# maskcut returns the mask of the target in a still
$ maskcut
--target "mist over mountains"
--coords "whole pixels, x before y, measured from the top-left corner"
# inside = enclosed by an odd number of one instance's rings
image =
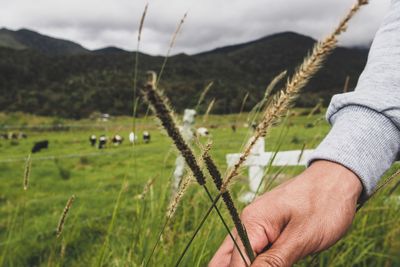
[[[0,28],[0,111],[20,111],[43,115],[79,118],[86,117],[95,112],[104,112],[116,115],[128,115],[132,113],[133,91],[133,74],[135,54],[116,47],[109,47],[92,51],[74,42],[50,37],[25,29],[14,31]],[[160,84],[178,112],[185,108],[194,107],[203,89],[210,81],[214,81],[214,86],[207,95],[205,102],[201,109],[205,110],[208,102],[215,98],[214,113],[230,113],[239,112],[244,96],[249,92],[249,97],[244,110],[249,110],[259,101],[271,79],[282,71],[287,69],[290,73],[297,67],[316,41],[309,37],[291,32],[283,32],[246,43],[223,47],[193,55],[180,54],[173,56],[169,59]],[[329,58],[325,66],[311,81],[297,102],[297,106],[314,106],[321,98],[326,106],[333,95],[342,91],[346,77],[350,75],[350,87],[354,87],[367,59],[368,49],[339,47]],[[139,53],[139,77],[142,81],[147,70],[159,71],[164,58],[160,56],[153,56]],[[140,103],[139,112],[146,111],[146,104]]]

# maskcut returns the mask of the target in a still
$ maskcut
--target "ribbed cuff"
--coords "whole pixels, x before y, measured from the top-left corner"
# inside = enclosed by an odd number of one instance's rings
[[[338,163],[346,167],[355,173],[360,179],[364,187],[362,198],[367,198],[373,191],[382,175],[388,170],[396,158],[400,148],[400,131],[386,116],[371,109],[361,106],[352,105],[343,108],[328,119],[333,126],[329,133],[308,160],[308,165],[317,160],[326,160]]]

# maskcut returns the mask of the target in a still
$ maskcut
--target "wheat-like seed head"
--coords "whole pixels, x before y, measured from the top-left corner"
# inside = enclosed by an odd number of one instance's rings
[[[271,94],[273,90],[280,81],[287,75],[287,70],[283,71],[275,77],[274,78],[267,87],[265,91],[264,98],[263,100],[266,101]]]
[[[195,108],[194,108],[197,112],[198,110],[198,109],[201,104],[205,98],[206,95],[212,87],[214,83],[213,81],[209,83],[208,83],[206,87],[204,89],[200,95],[200,96]]]
[[[24,174],[23,187],[25,191],[28,189],[29,181],[31,170],[31,154],[29,154],[26,160],[25,165]]]
[[[140,22],[138,33],[138,42],[140,42],[141,38],[142,28],[143,30],[144,23],[148,8],[148,2],[145,6],[145,8],[142,15]]]
[[[139,199],[143,200],[150,190],[154,183],[155,179],[156,178],[150,178],[146,183],[143,189],[142,193],[135,196],[136,199]]]
[[[167,210],[167,218],[171,219],[174,215],[176,211],[178,206],[184,195],[187,190],[192,183],[194,179],[191,173],[190,175],[188,175],[183,178],[178,190],[172,199]]]
[[[338,41],[338,36],[346,30],[350,20],[362,6],[368,4],[368,0],[359,0],[353,6],[348,13],[340,22],[337,28],[326,38],[322,42],[318,42],[313,48],[311,53],[305,58],[303,62],[286,85],[286,89],[279,92],[277,96],[265,111],[262,120],[258,126],[252,139],[245,148],[237,164],[228,172],[221,190],[224,192],[237,174],[240,168],[250,154],[251,150],[259,138],[265,136],[268,130],[275,121],[287,111],[300,92],[315,74],[319,70],[329,54],[336,48]]]
[[[203,117],[203,123],[207,122],[208,118],[209,115],[216,101],[215,97],[209,104],[205,113]]]
[[[61,236],[65,222],[67,215],[75,199],[75,195],[72,195],[68,200],[66,205],[61,216],[56,230],[56,235],[58,239]]]
[[[173,35],[169,48],[169,49],[168,56],[170,52],[170,51],[175,44],[177,37],[181,31],[182,29],[182,27],[187,17],[187,12],[186,12],[183,17],[180,21],[176,30]]]

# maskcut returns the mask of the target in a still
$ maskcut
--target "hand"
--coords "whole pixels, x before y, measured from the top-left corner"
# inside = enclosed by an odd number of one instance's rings
[[[351,224],[355,214],[357,201],[362,191],[361,182],[355,174],[341,165],[327,161],[316,161],[301,174],[258,198],[244,209],[241,217],[247,231],[254,252],[257,256],[252,266],[266,266],[277,267],[290,266],[307,255],[321,251],[328,248],[334,244],[344,235]],[[241,266],[245,265],[231,239],[227,237],[209,264],[210,267]],[[271,247],[264,251],[267,246]]]

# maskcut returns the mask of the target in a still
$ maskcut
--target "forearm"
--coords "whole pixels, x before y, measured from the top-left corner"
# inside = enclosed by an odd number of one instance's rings
[[[316,150],[309,162],[321,159],[337,162],[351,170],[361,179],[364,189],[364,196],[368,196],[372,192],[380,178],[396,159],[400,149],[400,24],[400,0],[393,0],[390,11],[376,35],[371,49],[366,67],[361,76],[354,92],[334,96],[327,113],[327,118],[333,126],[329,134]]]

